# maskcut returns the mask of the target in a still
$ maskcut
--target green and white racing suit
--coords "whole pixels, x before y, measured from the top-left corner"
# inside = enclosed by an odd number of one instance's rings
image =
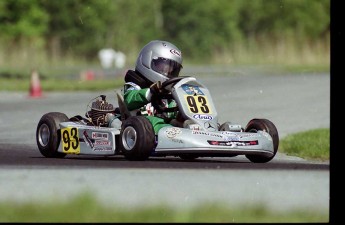
[[[163,127],[168,126],[173,126],[167,122],[165,118],[171,119],[175,119],[177,112],[168,112],[161,115],[157,114],[155,110],[151,104],[151,93],[149,88],[142,88],[138,85],[132,82],[127,82],[124,86],[123,93],[124,97],[124,101],[127,106],[128,110],[134,115],[139,113],[147,118],[152,125],[155,133],[157,135],[159,130]],[[162,104],[164,104],[164,107],[170,108],[176,106],[176,102],[173,100],[162,99]]]

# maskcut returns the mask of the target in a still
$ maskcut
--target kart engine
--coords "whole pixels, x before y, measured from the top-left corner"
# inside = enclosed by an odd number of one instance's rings
[[[92,124],[96,126],[97,126],[105,125],[105,117],[107,113],[113,113],[114,111],[114,106],[106,101],[106,96],[104,95],[100,95],[101,99],[96,99],[96,101],[92,102],[91,109],[91,110],[87,112],[86,116],[91,119]]]

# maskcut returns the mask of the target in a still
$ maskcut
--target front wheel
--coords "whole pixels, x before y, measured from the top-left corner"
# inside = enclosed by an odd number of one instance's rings
[[[132,116],[127,119],[123,122],[122,127],[120,134],[120,145],[123,153],[126,159],[131,160],[146,160],[149,156],[153,150],[155,146],[155,137],[153,128],[150,122],[143,116]]]
[[[65,114],[57,112],[51,112],[43,115],[40,120],[37,127],[36,132],[36,140],[40,153],[44,156],[48,158],[63,158],[66,154],[57,151],[60,143],[61,138],[60,129],[60,123],[69,121],[69,118]]]
[[[273,159],[277,152],[279,144],[279,137],[277,129],[273,123],[267,119],[251,119],[253,120],[249,121],[245,129],[245,132],[253,132],[255,133],[259,131],[264,131],[268,133],[272,137],[274,150],[273,155],[269,157],[253,155],[246,155],[246,159],[247,157],[251,162],[258,163],[264,163],[268,162]]]

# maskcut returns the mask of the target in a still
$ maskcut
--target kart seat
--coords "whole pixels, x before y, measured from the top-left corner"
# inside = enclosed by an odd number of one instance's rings
[[[128,109],[125,103],[124,104],[124,99],[122,95],[123,94],[121,94],[117,92],[116,94],[118,99],[118,103],[121,116],[121,121],[123,121],[130,117],[131,117],[130,111]]]

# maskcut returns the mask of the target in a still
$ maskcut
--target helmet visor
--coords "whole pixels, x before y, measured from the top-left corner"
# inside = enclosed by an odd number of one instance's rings
[[[167,59],[162,57],[158,57],[158,58],[152,60],[151,65],[152,70],[153,70],[156,72],[168,77],[168,78],[177,77],[182,67],[182,65],[173,60]]]

